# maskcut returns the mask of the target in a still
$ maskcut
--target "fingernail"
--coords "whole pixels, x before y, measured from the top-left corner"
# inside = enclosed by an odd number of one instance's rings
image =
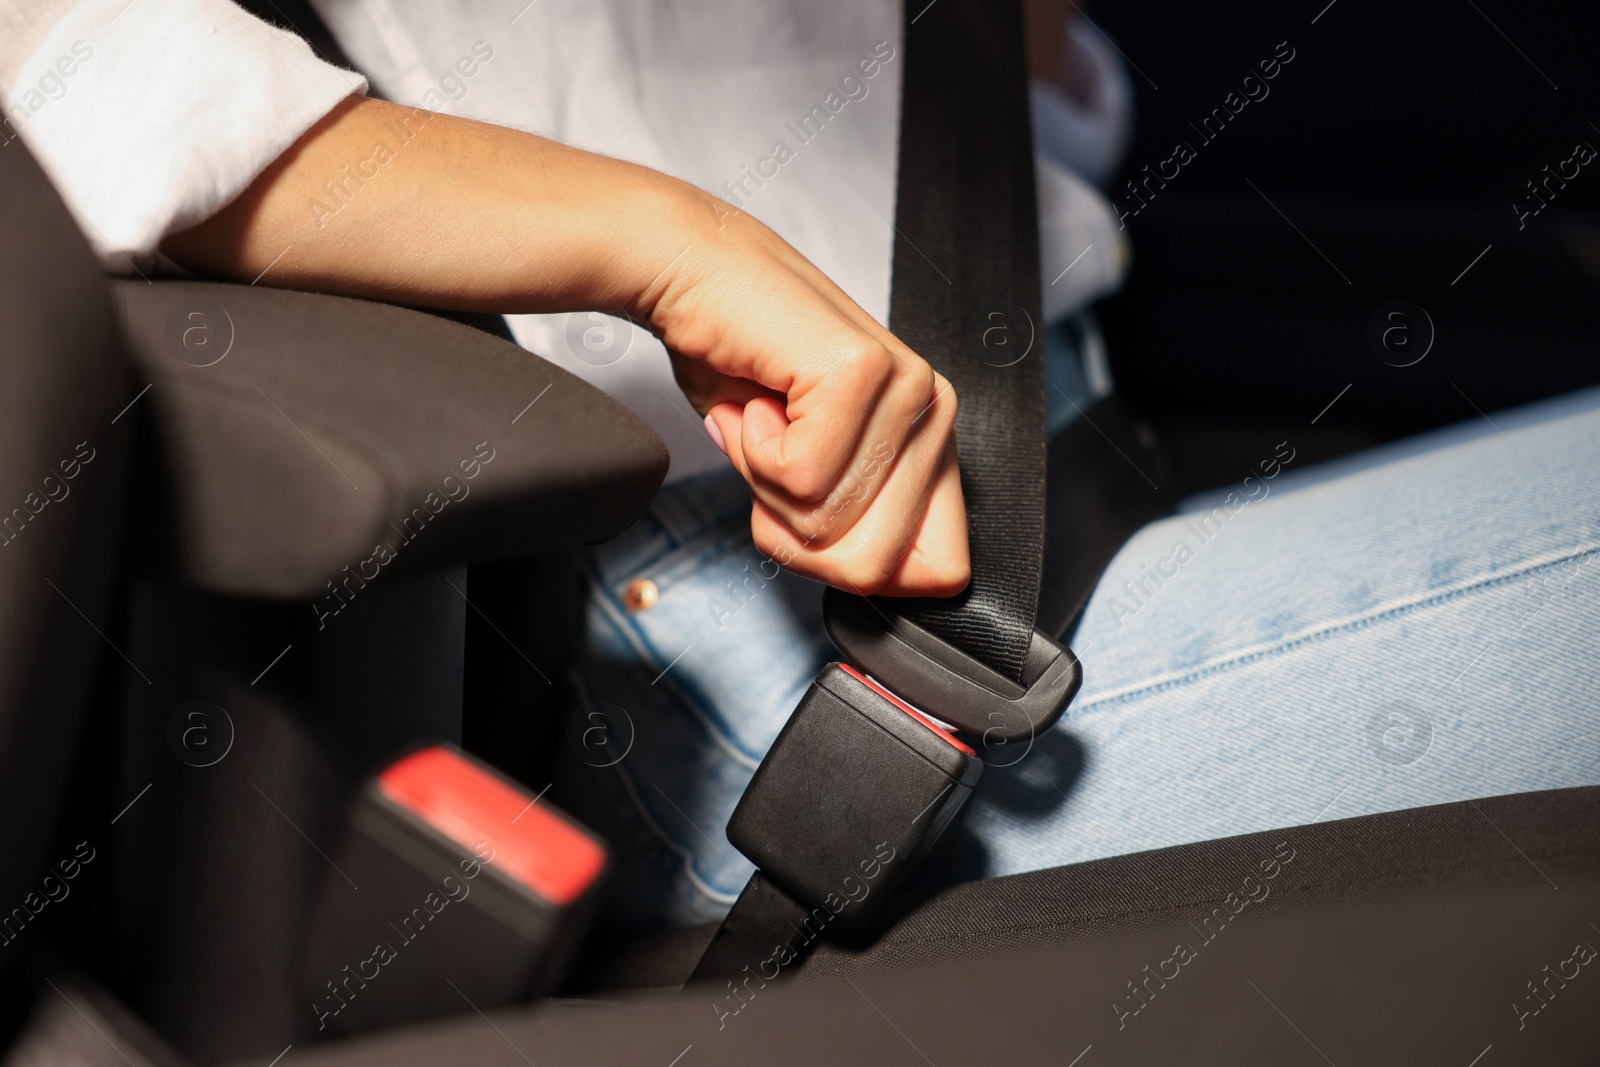
[[[722,432],[710,414],[707,414],[704,420],[707,434],[718,449],[727,455],[728,450]]]

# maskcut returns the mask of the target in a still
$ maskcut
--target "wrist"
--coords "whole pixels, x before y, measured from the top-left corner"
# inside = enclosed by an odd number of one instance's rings
[[[638,168],[646,180],[636,175],[629,181],[622,210],[615,217],[626,221],[616,229],[615,274],[623,288],[619,303],[633,319],[660,334],[670,326],[672,308],[706,271],[708,258],[720,242],[723,217],[736,212],[730,205],[694,186],[663,174]]]

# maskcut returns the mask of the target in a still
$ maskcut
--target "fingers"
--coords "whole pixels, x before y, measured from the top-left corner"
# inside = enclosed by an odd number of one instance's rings
[[[953,437],[947,446],[928,505],[908,552],[885,584],[875,592],[889,596],[953,596],[967,587],[971,577],[967,521]]]
[[[675,353],[669,353],[675,378],[680,388],[695,409],[703,415],[719,403],[730,402],[741,405],[758,396],[770,396],[782,399],[780,395],[752,380],[726,375],[712,368],[703,361],[688,358]]]
[[[821,549],[838,541],[882,500],[876,525],[881,537],[894,536],[894,549],[905,551],[927,502],[954,428],[955,395],[944,380],[933,375],[937,392],[914,407],[908,399],[922,399],[921,386],[893,403],[882,401],[859,428],[839,422],[833,425],[834,432],[850,437],[850,460],[821,499],[799,499],[763,477],[756,456],[778,438],[788,437],[791,448],[796,425],[787,419],[784,405],[770,398],[759,398],[740,406],[734,403],[717,404],[710,418],[723,442],[721,446],[775,519],[789,527],[808,548]],[[894,516],[886,526],[884,515]]]
[[[947,387],[916,445],[933,441],[934,449],[925,462],[917,446],[897,458],[885,442],[866,460],[865,471],[876,465],[888,468],[888,475],[872,498],[847,478],[836,493],[796,521],[779,514],[758,491],[752,512],[752,534],[760,550],[795,572],[862,595],[949,596],[965,588],[970,576],[966,520],[953,432],[955,396]],[[713,412],[734,458],[740,448],[735,430],[739,417],[731,405]]]
[[[932,395],[932,369],[833,287],[817,283],[763,247],[733,280],[705,281],[693,293],[677,295],[668,312],[658,312],[656,326],[669,348],[685,358],[674,361],[680,382],[704,397],[703,375],[680,365],[697,360],[723,378],[758,383],[762,392],[779,398],[781,403],[754,407],[746,425],[741,473],[771,494],[767,502],[781,510],[786,499],[813,506],[826,498],[858,458],[863,437],[895,439]],[[715,401],[739,399],[720,384]]]
[[[771,232],[751,222],[751,241],[740,244],[741,226],[719,232],[738,269],[710,259],[654,306],[652,324],[674,355],[674,369],[696,407],[706,414],[706,432],[752,488],[752,532],[758,547],[778,563],[801,574],[856,593],[912,596],[954,595],[971,577],[966,524],[954,438],[956,396],[948,383]]]
[[[908,423],[931,389],[931,371],[916,356],[894,354],[887,346],[852,330],[853,336],[837,346],[845,350],[803,369],[789,388],[785,405],[746,405],[744,453],[750,476],[770,487],[776,497],[812,504],[821,503],[848,473],[866,438],[896,439],[903,435],[897,424]]]
[[[788,405],[769,395],[715,404],[707,414],[708,433],[753,489],[752,532],[758,548],[792,571],[851,592],[897,596],[951,596],[965,587],[970,576],[966,521],[954,440],[957,399],[949,383],[917,359],[907,370],[878,388],[875,368],[861,377],[840,374]],[[829,463],[817,484],[799,483],[806,496],[792,492],[802,459],[824,451],[845,457],[844,464]],[[800,418],[789,418],[797,407],[805,411]],[[864,395],[875,400],[870,406],[859,402]]]
[[[964,589],[971,578],[964,503],[952,444],[948,462],[941,466],[931,495],[905,551],[901,552],[896,535],[883,536],[881,515],[870,514],[842,540],[822,550],[807,545],[757,500],[752,508],[752,535],[759,550],[791,571],[859,595],[914,596],[952,596]]]
[[[708,436],[716,447],[726,455],[728,454],[728,447],[720,427],[709,412],[704,419],[705,428]]]

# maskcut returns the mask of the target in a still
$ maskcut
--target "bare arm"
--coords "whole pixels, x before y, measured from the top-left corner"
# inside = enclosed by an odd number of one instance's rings
[[[512,130],[363,98],[351,98],[332,112],[222,212],[163,243],[168,256],[202,274],[305,288],[440,308],[499,312],[620,311],[651,328],[666,343],[690,398],[709,419],[753,492],[752,531],[758,548],[794,571],[850,590],[895,595],[948,595],[963,589],[969,576],[966,525],[954,448],[955,397],[948,384],[771,230],[708,194],[662,174]]]

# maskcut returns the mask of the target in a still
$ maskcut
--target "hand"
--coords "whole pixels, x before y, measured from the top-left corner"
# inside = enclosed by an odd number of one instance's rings
[[[697,191],[716,226],[693,227],[686,237],[687,248],[657,292],[644,295],[648,320],[672,353],[680,386],[707,420],[708,432],[753,489],[752,535],[759,550],[791,570],[858,594],[953,596],[970,578],[966,523],[954,439],[956,396],[948,383],[800,255],[764,226]]]

